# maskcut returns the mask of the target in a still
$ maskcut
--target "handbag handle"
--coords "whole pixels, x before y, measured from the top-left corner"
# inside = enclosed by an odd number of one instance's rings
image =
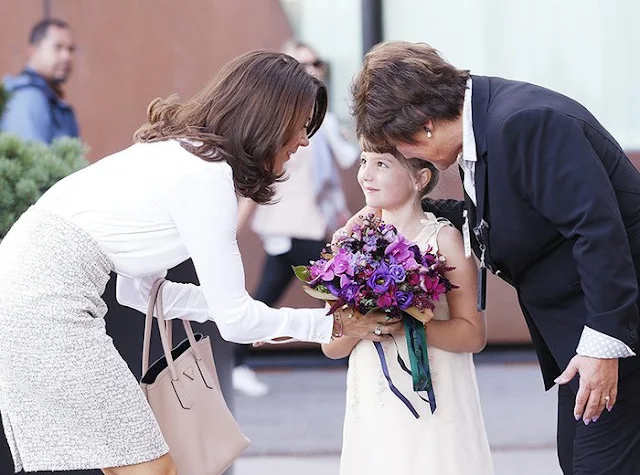
[[[142,366],[142,376],[146,373],[149,367],[150,345],[154,308],[156,304],[156,300],[162,283],[163,283],[164,279],[158,279],[153,285],[150,294],[146,314],[143,341]]]
[[[175,384],[179,378],[171,352],[172,348],[171,341],[171,337],[172,329],[171,320],[165,320],[162,296],[162,288],[166,281],[165,279],[158,279],[153,285],[150,294],[146,317],[143,343],[142,374],[144,375],[148,369],[149,365],[150,343],[154,309],[156,314],[158,328],[160,335],[164,353],[172,380]],[[190,348],[196,361],[196,364],[207,387],[212,388],[214,387],[213,379],[208,370],[204,367],[200,350],[197,344],[193,330],[190,321],[182,319],[184,329],[190,344]],[[177,387],[175,392],[179,393]]]

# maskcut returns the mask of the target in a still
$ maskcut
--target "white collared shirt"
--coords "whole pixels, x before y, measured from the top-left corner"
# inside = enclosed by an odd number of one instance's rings
[[[477,159],[477,154],[472,115],[472,81],[470,77],[467,82],[467,88],[464,95],[462,116],[463,138],[463,145],[462,152],[457,160],[459,165],[463,171],[463,186],[466,193],[477,207],[477,200],[475,182],[475,171]],[[586,326],[585,325],[576,351],[577,355],[599,358],[623,358],[636,355],[624,342]]]
[[[477,161],[476,143],[473,129],[472,114],[472,79],[468,78],[463,104],[462,118],[463,136],[463,146],[462,151],[457,160],[459,165],[463,171],[463,186],[465,191],[472,201],[475,206],[477,206],[477,202],[475,184],[475,165]]]

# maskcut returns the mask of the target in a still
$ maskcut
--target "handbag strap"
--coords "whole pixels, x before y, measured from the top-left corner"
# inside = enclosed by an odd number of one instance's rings
[[[165,320],[162,295],[162,288],[166,282],[165,279],[158,279],[153,285],[151,290],[147,309],[143,342],[142,369],[143,376],[149,368],[150,344],[154,310],[155,309],[156,318],[164,353],[171,375],[173,381],[178,379],[177,371],[171,354],[172,346],[171,341],[172,329],[171,320]],[[202,358],[190,321],[182,319],[182,322],[193,353],[196,361],[200,362]]]
[[[153,314],[161,284],[163,283],[164,279],[158,279],[153,285],[150,294],[146,314],[143,341],[142,366],[142,376],[146,373],[149,367],[150,346],[153,318]]]

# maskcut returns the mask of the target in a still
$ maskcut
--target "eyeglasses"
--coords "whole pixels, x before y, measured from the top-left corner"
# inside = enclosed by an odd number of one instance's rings
[[[320,68],[324,66],[325,64],[325,62],[323,60],[317,59],[316,60],[302,63],[305,66],[312,66],[316,68]]]

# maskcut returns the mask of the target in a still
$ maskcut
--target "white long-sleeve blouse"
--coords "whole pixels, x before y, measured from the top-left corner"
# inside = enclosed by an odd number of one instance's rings
[[[35,206],[66,218],[92,236],[111,260],[118,275],[116,298],[122,304],[145,313],[152,284],[157,278],[166,276],[166,270],[192,257],[201,286],[169,282],[162,288],[166,318],[180,318],[198,321],[215,320],[224,339],[244,343],[269,340],[276,337],[287,336],[303,341],[326,342],[330,340],[333,322],[324,309],[273,309],[253,299],[246,290],[244,270],[236,238],[237,200],[232,177],[232,169],[225,161],[207,162],[185,150],[178,141],[137,144],[107,157],[63,179],[46,192]]]

